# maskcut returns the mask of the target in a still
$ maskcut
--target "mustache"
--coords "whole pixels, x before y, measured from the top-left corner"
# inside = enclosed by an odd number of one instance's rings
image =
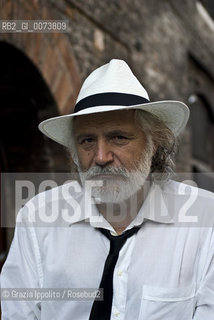
[[[119,175],[125,178],[129,178],[130,174],[128,170],[126,168],[120,167],[106,166],[108,167],[93,166],[95,167],[92,167],[86,171],[82,172],[82,173],[85,177],[85,179],[87,179],[95,177],[98,175]]]

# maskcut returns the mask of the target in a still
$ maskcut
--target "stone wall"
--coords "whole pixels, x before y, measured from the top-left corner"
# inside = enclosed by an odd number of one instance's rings
[[[69,19],[69,33],[36,33],[30,34],[4,33],[0,34],[0,41],[6,41],[22,51],[32,62],[37,68],[46,82],[55,100],[59,113],[64,114],[72,110],[78,91],[83,80],[93,69],[107,62],[112,58],[122,58],[128,62],[139,79],[148,90],[151,100],[162,99],[168,99],[181,100],[187,103],[190,96],[201,94],[207,98],[212,115],[214,111],[213,97],[214,77],[213,61],[214,51],[214,32],[203,13],[204,8],[201,2],[193,0],[185,0],[181,2],[174,0],[162,1],[146,0],[111,0],[107,1],[89,0],[50,0],[46,1],[38,0],[28,1],[24,0],[8,1],[1,2],[1,19]],[[192,134],[190,124],[183,134],[181,140],[180,152],[178,156],[178,171],[191,171],[192,165]],[[213,168],[213,160],[209,160],[206,167]],[[213,151],[213,143],[208,149]],[[193,106],[190,107],[194,113]]]

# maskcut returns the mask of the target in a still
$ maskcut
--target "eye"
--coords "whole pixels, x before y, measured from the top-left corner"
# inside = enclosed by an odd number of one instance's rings
[[[113,142],[120,145],[123,145],[129,142],[128,141],[129,139],[125,136],[121,135],[117,135],[117,136],[112,137]]]
[[[85,138],[80,141],[80,144],[85,145],[89,145],[93,143],[94,143],[95,139],[91,137],[87,137],[89,138]]]
[[[115,136],[114,139],[117,140],[124,140],[128,139],[124,136],[120,135],[119,136]]]

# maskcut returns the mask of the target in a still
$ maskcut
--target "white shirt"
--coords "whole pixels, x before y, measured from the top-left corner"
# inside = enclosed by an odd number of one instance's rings
[[[122,248],[115,268],[113,281],[114,291],[111,320],[163,320],[214,320],[214,236],[213,232],[214,210],[214,197],[212,193],[172,181],[161,187],[153,185],[137,216],[127,228],[128,230],[135,225],[142,225],[137,234],[128,239]],[[109,240],[95,228],[102,227],[114,232],[110,224],[101,216],[93,204],[92,211],[85,202],[85,193],[73,185],[72,204],[69,200],[68,188],[62,197],[62,187],[58,187],[36,196],[19,212],[15,234],[7,260],[2,270],[1,281],[1,288],[98,288],[102,275],[104,265],[109,249]],[[2,300],[2,320],[11,319],[39,319],[88,320],[93,300],[21,301],[10,301]],[[45,223],[39,223],[38,216],[46,215],[47,220],[52,221],[51,228]],[[72,216],[67,216],[71,213],[70,204],[73,209]]]

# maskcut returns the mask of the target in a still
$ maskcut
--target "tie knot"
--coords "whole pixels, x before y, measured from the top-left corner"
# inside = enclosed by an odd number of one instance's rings
[[[122,239],[126,239],[125,240],[133,235],[133,234],[137,233],[140,228],[141,227],[133,227],[133,228],[128,230],[121,234],[117,236],[112,235],[109,230],[103,228],[99,228],[99,231],[105,235],[111,242],[111,240],[114,241],[118,241]]]
[[[126,240],[138,231],[140,227],[133,227],[133,228],[126,231],[120,235],[116,236],[114,236],[109,232],[111,231],[101,228],[99,228],[100,232],[104,234],[110,241],[110,253],[113,255],[117,255],[122,247],[126,241]]]

